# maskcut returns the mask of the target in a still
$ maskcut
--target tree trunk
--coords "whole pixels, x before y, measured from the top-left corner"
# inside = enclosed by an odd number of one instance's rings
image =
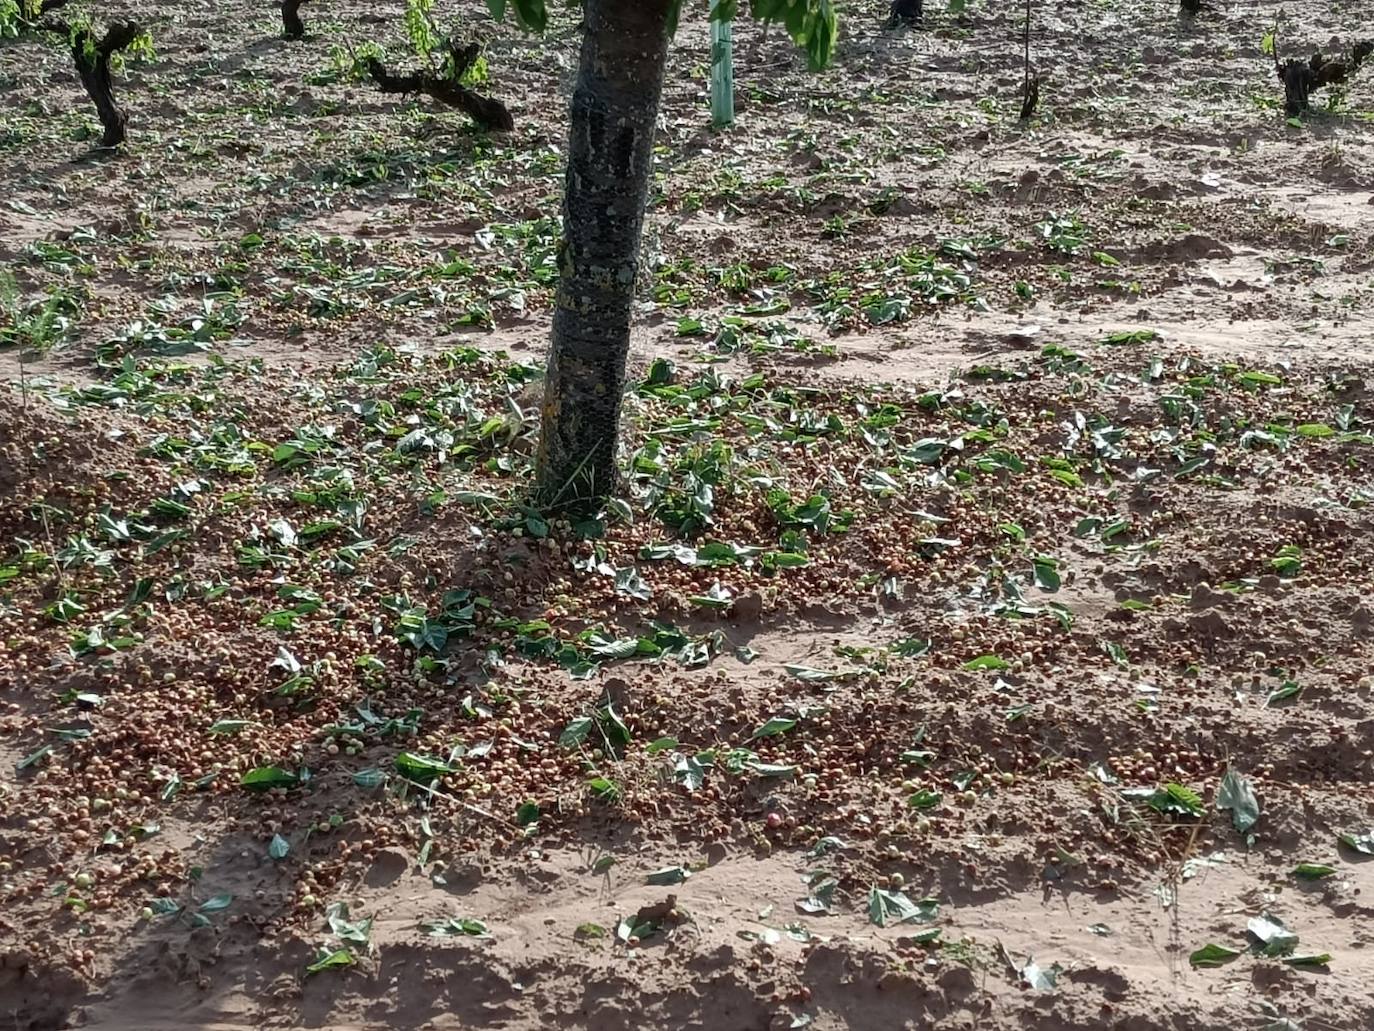
[[[299,14],[299,8],[304,0],[283,0],[281,11],[283,21],[284,37],[289,40],[299,40],[304,38],[305,32],[305,26]]]
[[[572,99],[559,278],[547,370],[537,471],[537,500],[544,508],[592,508],[616,486],[616,449],[644,212],[651,176],[653,143],[666,56],[672,0],[584,0],[585,26],[578,77]]]
[[[70,35],[73,58],[82,83],[95,106],[104,130],[101,145],[107,148],[117,147],[125,141],[128,119],[128,114],[114,99],[110,62],[113,55],[131,44],[143,32],[137,24],[130,22],[120,22],[111,26],[103,38],[97,42],[88,28],[79,29],[73,34],[64,24],[59,28]]]
[[[461,47],[450,42],[448,46],[452,61],[452,72],[445,77],[419,72],[398,75],[390,73],[382,62],[373,56],[366,61],[370,76],[382,92],[396,94],[423,93],[463,111],[483,128],[504,132],[514,131],[514,120],[508,109],[501,102],[474,92],[461,84],[461,78],[481,53],[480,44],[471,44]]]
[[[923,20],[923,0],[892,0],[886,25],[887,28],[893,28],[899,25],[920,25]]]

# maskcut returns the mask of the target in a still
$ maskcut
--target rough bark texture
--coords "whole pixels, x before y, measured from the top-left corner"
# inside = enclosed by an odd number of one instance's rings
[[[616,482],[616,447],[644,210],[651,178],[652,150],[667,47],[671,0],[585,0],[586,28],[572,104],[564,206],[564,233],[538,458],[538,502],[551,508],[589,508],[614,489]]]
[[[1285,90],[1285,114],[1290,117],[1295,116],[1308,109],[1310,105],[1310,94],[1316,83],[1315,75],[1309,62],[1294,59],[1288,61],[1280,68],[1279,75]]]
[[[1040,97],[1040,79],[1036,76],[1031,76],[1024,81],[1023,88],[1023,101],[1019,117],[1021,121],[1029,120],[1036,112]]]
[[[299,14],[299,9],[304,0],[283,0],[282,7],[282,15],[285,38],[291,40],[301,40],[305,34],[305,26]]]
[[[1280,60],[1276,30],[1274,40],[1274,55],[1277,74],[1285,89],[1285,114],[1291,117],[1309,109],[1311,93],[1323,87],[1344,84],[1374,52],[1374,41],[1365,40],[1356,43],[1347,57],[1342,60],[1328,59],[1318,51],[1307,62],[1299,59]]]
[[[425,72],[414,72],[398,75],[389,73],[383,63],[375,58],[368,58],[367,65],[370,76],[382,92],[398,94],[422,93],[462,111],[483,127],[498,131],[513,131],[514,122],[509,110],[500,102],[477,93],[461,85],[459,79],[480,53],[481,49],[476,43],[464,47],[450,46],[454,69],[450,76],[441,77]]]
[[[892,0],[888,18],[885,24],[887,28],[894,28],[900,25],[919,25],[923,19],[923,0]]]
[[[1039,101],[1040,83],[1030,61],[1030,28],[1032,8],[1032,0],[1025,0],[1023,24],[1023,101],[1020,114],[1020,121],[1027,121],[1035,114]]]
[[[74,31],[62,21],[51,20],[43,23],[42,28],[67,36],[70,40],[74,63],[84,87],[95,105],[104,130],[101,145],[108,148],[118,147],[126,140],[128,114],[114,99],[110,60],[114,54],[130,45],[144,31],[134,22],[120,22],[113,24],[98,42],[89,28]],[[51,4],[49,10],[62,5]]]

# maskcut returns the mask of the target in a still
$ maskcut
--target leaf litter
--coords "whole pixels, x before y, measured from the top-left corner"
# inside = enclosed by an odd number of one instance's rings
[[[1072,887],[1111,897],[1283,822],[1300,803],[1329,836],[1227,866],[1207,888],[1261,871],[1334,893],[1374,846],[1338,788],[1358,759],[1369,693],[1347,651],[1364,617],[1342,587],[1368,582],[1368,356],[1326,361],[1306,346],[1315,328],[1341,340],[1349,227],[1269,203],[1275,191],[1351,174],[1307,129],[1274,118],[1272,68],[1205,66],[1142,11],[1122,14],[1155,52],[1217,87],[1216,110],[1265,144],[1207,155],[1206,191],[1238,191],[1224,204],[1197,206],[1172,163],[1202,154],[1185,139],[1157,167],[1133,167],[1113,123],[1064,108],[1006,144],[1017,174],[962,162],[978,132],[1004,133],[997,93],[957,55],[995,29],[984,5],[967,4],[889,37],[894,48],[932,47],[945,100],[897,91],[860,15],[847,13],[840,69],[815,81],[771,38],[760,45],[776,66],[735,128],[697,154],[700,13],[683,11],[661,143],[673,166],[654,202],[644,296],[672,335],[642,321],[644,362],[628,399],[627,494],[577,528],[523,506],[542,358],[514,348],[547,335],[557,257],[560,111],[528,110],[529,138],[471,136],[427,101],[374,107],[347,100],[351,55],[373,45],[414,53],[405,29],[342,12],[314,43],[265,50],[208,90],[184,55],[237,61],[242,42],[224,19],[152,27],[162,59],[119,82],[136,119],[125,159],[74,167],[57,195],[18,168],[68,160],[91,126],[54,93],[37,112],[31,84],[70,70],[70,56],[22,38],[0,51],[12,102],[0,128],[15,187],[6,209],[0,361],[28,384],[0,414],[0,630],[7,810],[28,821],[53,857],[39,865],[6,843],[3,906],[42,926],[73,920],[71,938],[33,943],[34,969],[97,979],[133,912],[162,913],[182,933],[264,920],[316,943],[329,908],[344,933],[390,904],[420,860],[429,915],[473,879],[467,847],[532,907],[549,900],[520,878],[562,863],[560,843],[625,819],[646,834],[644,870],[681,860],[695,911],[744,855],[763,872],[796,858],[829,866],[796,895],[840,937],[866,925],[872,885],[888,927],[919,900],[897,877],[943,898],[951,932],[915,943],[923,955],[954,963],[992,883],[1039,898],[1038,860],[1048,854]],[[555,96],[567,45],[492,29],[486,60],[492,88],[528,80],[530,96]],[[497,929],[480,947],[505,983],[511,934],[482,893],[445,936]],[[1034,26],[1108,94],[1121,88],[1064,15]],[[1130,141],[1197,101],[1164,87],[1114,113]],[[997,342],[1002,319],[1043,329],[964,368],[965,332]],[[1333,14],[1300,4],[1292,45],[1344,32]],[[355,940],[294,967],[357,978]],[[162,204],[140,171],[165,142],[166,181],[187,203]],[[885,182],[916,162],[942,202]],[[1254,46],[1239,24],[1203,21],[1207,42]],[[223,811],[245,836],[226,849],[201,807]],[[1365,131],[1357,79],[1342,126],[1354,147]],[[548,930],[561,940],[606,918],[590,908]],[[143,89],[180,97],[186,121],[155,112]],[[1155,802],[1143,805],[1085,769],[1096,763]],[[1013,973],[1041,989],[1055,969],[1025,959]],[[1105,674],[1157,688],[1120,695],[1097,681]],[[1224,266],[1238,248],[1259,250],[1254,272]],[[1295,345],[1276,356],[1269,338],[1278,322]],[[1089,991],[1060,975],[1055,992]]]

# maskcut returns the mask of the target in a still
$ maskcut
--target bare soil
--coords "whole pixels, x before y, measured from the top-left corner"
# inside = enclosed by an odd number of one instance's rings
[[[973,0],[959,17],[928,3],[924,28],[881,29],[887,3],[847,3],[834,70],[815,76],[778,29],[736,26],[737,127],[708,129],[705,15],[686,11],[671,57],[626,420],[627,502],[595,528],[549,524],[521,508],[548,332],[576,14],[558,8],[546,37],[526,37],[469,1],[437,12],[487,43],[488,92],[511,107],[515,131],[486,137],[429,99],[390,97],[347,77],[344,44],[375,40],[408,67],[399,4],[304,4],[305,40],[283,41],[276,9],[108,4],[152,29],[158,58],[131,64],[115,90],[130,112],[129,144],[116,156],[88,151],[99,131],[63,45],[29,36],[0,43],[0,256],[17,281],[0,326],[34,345],[0,347],[0,1013],[15,1028],[861,1028],[1353,1031],[1374,1026],[1374,630],[1374,68],[1293,124],[1263,41],[1274,9],[1240,0],[1185,18],[1170,4],[1035,4],[1032,45],[1041,109],[1020,125],[1020,5]],[[1348,51],[1374,21],[1374,3],[1286,3],[1282,55]],[[1259,819],[1243,833],[1222,803],[1238,781],[1254,791]],[[1275,921],[1298,938],[1263,949]],[[254,770],[285,777],[252,792]]]

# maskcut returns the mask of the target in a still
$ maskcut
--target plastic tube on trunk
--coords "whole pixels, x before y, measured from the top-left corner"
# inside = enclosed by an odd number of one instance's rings
[[[711,41],[710,88],[712,119],[714,126],[721,127],[732,124],[734,120],[733,62],[732,55],[732,21],[714,18],[710,21]],[[721,0],[712,0],[713,15]]]

